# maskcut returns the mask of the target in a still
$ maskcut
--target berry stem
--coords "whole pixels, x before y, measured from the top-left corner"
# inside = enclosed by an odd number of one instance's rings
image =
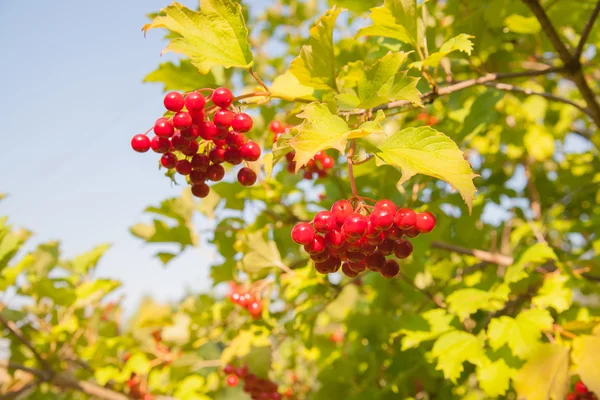
[[[352,195],[355,197],[359,197],[357,190],[355,181],[353,173],[353,162],[352,157],[353,157],[356,150],[356,143],[355,139],[352,139],[351,141],[349,150],[347,155],[348,165],[348,171],[351,188]]]
[[[252,68],[247,69],[252,76],[258,83],[258,84],[264,88],[268,95],[270,92],[270,91],[268,87],[256,73],[256,72],[252,70]]]

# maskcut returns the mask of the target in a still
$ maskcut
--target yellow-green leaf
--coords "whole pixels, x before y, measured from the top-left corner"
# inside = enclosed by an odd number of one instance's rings
[[[270,92],[274,96],[290,101],[297,99],[313,99],[313,95],[314,89],[310,87],[303,85],[290,70],[275,78],[270,88]]]
[[[535,400],[563,400],[567,393],[568,387],[569,349],[558,344],[551,344],[547,343],[538,346],[532,351],[531,356],[526,364],[522,367],[517,375],[514,379],[514,386],[518,395],[518,399]]]
[[[451,331],[441,336],[435,343],[432,349],[432,355],[438,359],[436,370],[441,370],[445,378],[455,383],[460,376],[463,370],[463,363],[467,361],[475,365],[481,365],[486,359],[483,349],[483,346],[475,336],[469,333],[460,331]]]
[[[452,38],[447,41],[440,47],[439,51],[431,54],[424,60],[422,64],[426,66],[438,67],[441,60],[449,54],[455,51],[459,51],[471,55],[473,44],[471,40],[475,37],[467,34],[460,34]]]
[[[523,139],[528,153],[537,161],[544,161],[552,157],[555,151],[555,143],[554,138],[551,133],[546,130],[543,126],[535,125],[531,125]]]
[[[366,122],[362,124],[357,128],[353,130],[349,131],[347,136],[349,139],[366,137],[367,136],[374,133],[383,133],[384,131],[382,124],[385,118],[385,113],[380,109],[375,116],[374,120]]]
[[[535,16],[527,17],[520,15],[516,14],[512,14],[505,19],[504,22],[508,29],[513,32],[524,34],[536,34],[541,30],[541,26]]]
[[[516,318],[506,316],[502,316],[498,318],[493,318],[490,323],[487,332],[490,346],[495,350],[501,348],[504,344],[508,344],[514,355],[524,359],[528,356],[530,351],[539,341],[542,331],[552,329],[553,318],[547,310],[537,309],[530,309],[519,313]]]
[[[241,265],[245,272],[250,273],[258,271],[264,268],[277,267],[282,265],[281,257],[278,249],[275,243],[264,238],[262,232],[248,234],[247,242],[249,243],[249,250],[244,255],[241,261]]]
[[[309,44],[302,47],[300,54],[292,62],[290,66],[290,71],[302,85],[308,86],[316,89],[331,90],[335,90],[335,56],[333,42],[333,31],[336,19],[343,10],[335,6],[329,10],[320,18],[316,22],[310,30]]]
[[[578,337],[573,340],[573,359],[577,366],[577,373],[585,385],[593,392],[600,394],[600,336],[583,335]]]
[[[407,43],[415,44],[418,36],[417,27],[417,18],[416,11],[417,7],[416,0],[385,0],[384,4],[380,7],[372,8],[370,16],[373,22],[370,26],[360,29],[358,33],[359,36],[379,36],[391,38]]]
[[[199,74],[197,69],[193,66],[190,60],[181,60],[179,65],[172,62],[161,63],[158,68],[149,74],[144,78],[144,82],[157,83],[162,83],[165,91],[175,90],[187,92],[201,88],[211,87],[215,86],[215,80],[213,74],[211,73],[205,75]]]
[[[176,2],[162,10],[162,14],[154,18],[151,23],[144,26],[144,32],[156,28],[165,28],[179,35],[172,39],[164,51],[170,51],[186,55],[201,73],[206,74],[210,72],[211,67],[219,65],[227,68],[234,67],[250,68],[253,64],[253,60],[247,38],[248,34],[240,4],[231,0],[200,0],[200,13],[192,10]]]
[[[398,184],[404,183],[417,173],[428,175],[446,181],[455,189],[459,191],[470,212],[476,190],[472,180],[479,175],[473,173],[470,163],[464,159],[463,153],[449,137],[430,127],[411,127],[397,132],[382,143],[379,147],[378,157],[388,164],[399,167],[402,171],[402,177]]]
[[[566,286],[568,279],[567,275],[555,274],[546,275],[542,286],[535,297],[532,299],[532,303],[538,307],[544,308],[551,307],[560,313],[567,310],[571,306],[572,296],[573,294],[571,289]]]
[[[510,385],[510,379],[515,375],[517,371],[509,367],[503,359],[500,359],[493,362],[489,361],[480,367],[477,368],[477,376],[479,383],[479,385],[487,395],[495,398],[502,395],[505,395]]]

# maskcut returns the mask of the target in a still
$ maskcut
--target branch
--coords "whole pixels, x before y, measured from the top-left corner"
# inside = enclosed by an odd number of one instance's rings
[[[58,373],[54,374],[50,371],[26,367],[6,360],[0,360],[0,368],[25,371],[35,376],[44,382],[48,382],[58,387],[63,388],[77,390],[82,392],[94,398],[105,400],[129,400],[129,397],[121,393],[105,388],[93,383],[79,380],[73,376],[63,373]]]
[[[571,79],[577,87],[586,103],[590,113],[589,114],[597,126],[600,127],[600,105],[596,100],[595,95],[589,86],[583,74],[579,57],[573,57],[567,48],[560,38],[556,30],[538,0],[521,0],[527,5],[538,20],[544,31],[566,67],[566,71],[571,75]],[[591,25],[595,19],[594,13],[597,14],[595,8],[591,20],[587,23]],[[589,34],[584,31],[584,34]]]
[[[580,59],[583,51],[583,49],[595,22],[600,12],[600,0],[596,4],[596,5],[590,17],[585,26],[576,49],[573,55],[573,58]]]
[[[26,338],[21,330],[14,322],[7,319],[2,315],[0,313],[0,323],[7,329],[24,345],[32,352],[34,356],[46,370],[50,371],[52,369],[48,363],[34,347],[30,341]]]
[[[0,400],[10,400],[15,399],[24,394],[30,391],[40,384],[40,379],[36,379],[24,385],[20,388],[16,390],[7,392],[7,393],[0,395]]]
[[[434,248],[445,250],[461,254],[469,255],[475,257],[484,262],[495,264],[503,266],[508,266],[512,264],[514,260],[512,257],[507,256],[497,253],[493,253],[481,250],[465,248],[458,246],[441,242],[435,241],[431,243],[431,247]]]
[[[543,97],[550,100],[567,104],[572,106],[578,109],[585,114],[593,118],[593,116],[590,111],[590,110],[568,99],[551,94],[552,93],[534,91],[530,89],[522,88],[512,85],[504,83],[486,83],[485,86],[494,88],[500,90],[524,94],[529,95],[534,95]]]

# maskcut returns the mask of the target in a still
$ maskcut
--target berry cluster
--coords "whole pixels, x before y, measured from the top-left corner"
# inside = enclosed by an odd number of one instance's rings
[[[143,385],[142,386],[142,381],[140,377],[136,374],[132,373],[130,377],[126,382],[126,384],[129,389],[129,395],[132,399],[147,400],[153,400],[154,398],[152,394],[146,392]]]
[[[598,397],[588,389],[586,385],[583,382],[579,381],[574,385],[574,391],[568,394],[566,400],[598,400]]]
[[[238,286],[234,282],[230,282],[230,292],[229,297],[232,302],[246,308],[253,318],[256,319],[260,318],[263,308],[263,304],[261,300],[255,295],[249,292]]]
[[[232,387],[237,386],[239,379],[243,380],[244,382],[243,390],[250,395],[251,399],[256,400],[280,400],[284,397],[291,397],[292,393],[288,390],[284,395],[278,392],[278,385],[268,379],[261,378],[249,372],[247,366],[236,368],[233,365],[229,364],[224,367],[223,371],[227,374],[226,382],[228,386]]]
[[[398,208],[389,200],[380,200],[373,206],[366,205],[360,200],[355,200],[355,207],[349,200],[339,200],[333,204],[330,211],[322,211],[316,214],[311,222],[303,222],[296,224],[292,230],[292,239],[297,243],[303,245],[304,249],[315,263],[315,267],[318,272],[324,274],[336,272],[341,268],[343,273],[349,277],[354,277],[366,270],[378,272],[384,277],[391,278],[399,274],[399,264],[395,259],[386,257],[392,255],[399,259],[404,259],[410,256],[413,250],[413,244],[407,239],[432,231],[436,223],[435,217],[429,212],[418,213],[408,208]]]
[[[315,175],[319,178],[324,178],[328,176],[328,172],[334,165],[334,159],[323,151],[319,151],[315,155],[302,169],[304,170],[303,175],[304,179],[312,180]],[[282,134],[291,128],[291,126],[285,125],[278,121],[272,121],[269,126],[269,128],[274,134],[273,144]],[[292,151],[286,154],[287,166],[287,171],[290,173],[295,173],[296,163],[294,162],[295,152]]]
[[[162,155],[160,161],[161,165],[186,177],[191,186],[192,193],[198,197],[206,197],[210,190],[207,181],[217,182],[223,179],[225,172],[223,163],[238,165],[244,162],[259,160],[261,150],[258,144],[247,139],[244,134],[252,128],[253,119],[246,113],[237,113],[232,110],[233,95],[228,88],[217,88],[206,98],[198,91],[187,93],[185,96],[177,92],[169,92],[164,99],[164,105],[167,110],[174,113],[170,118],[162,117],[156,120],[153,129],[155,136],[150,140],[146,134],[136,134],[131,141],[131,145],[134,150],[141,153],[151,150]],[[246,165],[238,171],[237,179],[243,186],[251,186],[256,182],[257,174]],[[212,101],[212,106],[207,107],[207,101]],[[212,113],[212,120],[206,116]]]
[[[425,112],[422,112],[417,115],[416,119],[425,123],[425,125],[431,126],[434,125],[438,124],[439,121],[438,118]]]

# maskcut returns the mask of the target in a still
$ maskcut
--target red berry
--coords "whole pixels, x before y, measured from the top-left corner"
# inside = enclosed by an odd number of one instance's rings
[[[394,203],[390,200],[385,199],[387,200],[381,200],[376,203],[374,207],[374,209],[385,209],[387,210],[393,214],[395,214],[396,210],[396,207]]]
[[[228,164],[236,165],[240,164],[243,160],[239,149],[234,147],[228,147],[225,151],[224,156],[225,162],[230,163]]]
[[[189,140],[194,140],[199,137],[200,130],[198,127],[192,126],[192,127],[182,130],[181,133],[184,139]]]
[[[141,153],[143,153],[148,151],[150,147],[150,140],[146,135],[142,134],[138,134],[134,136],[133,137],[131,141],[131,145],[134,151]]]
[[[403,231],[396,227],[397,226],[392,226],[389,230],[385,232],[385,233],[389,239],[396,240],[400,239],[403,235]]]
[[[413,210],[406,208],[401,208],[396,211],[395,217],[395,225],[400,229],[404,230],[408,230],[416,225],[416,214]]]
[[[389,210],[385,208],[375,208],[372,212],[370,218],[374,228],[380,231],[384,230],[388,230],[394,224],[395,214]]]
[[[196,170],[192,170],[189,175],[189,179],[192,184],[204,183],[207,179],[207,175],[205,171]]]
[[[250,115],[244,113],[240,113],[235,115],[232,121],[231,125],[234,130],[240,132],[244,133],[250,131],[253,125],[253,121]]]
[[[240,151],[242,158],[247,161],[257,161],[261,155],[261,151],[260,146],[256,143],[252,141],[249,141],[241,146]]]
[[[413,227],[406,231],[404,231],[404,235],[409,238],[413,238],[417,237],[420,233],[416,228],[417,227]]]
[[[428,233],[432,231],[436,225],[436,221],[435,217],[432,213],[428,212],[424,212],[416,214],[416,222],[415,226],[417,230],[421,233]]]
[[[377,248],[380,252],[386,256],[391,254],[394,253],[396,246],[396,241],[391,239],[386,239],[380,243]]]
[[[206,171],[210,165],[210,161],[208,157],[204,154],[197,154],[192,157],[191,162],[192,168],[195,170]]]
[[[170,169],[174,168],[177,161],[177,157],[172,153],[168,152],[168,153],[163,154],[160,161],[162,166],[168,169]]]
[[[316,262],[315,264],[315,268],[319,273],[324,274],[332,273],[337,272],[340,266],[341,262],[340,258],[330,257],[325,260],[326,261],[320,262]]]
[[[182,175],[188,175],[190,174],[192,170],[191,165],[189,161],[184,159],[185,160],[180,160],[176,162],[175,168],[178,173]]]
[[[255,183],[257,179],[257,175],[256,174],[252,169],[245,167],[238,172],[237,178],[240,184],[244,186],[251,186]]]
[[[577,396],[578,397],[576,393],[572,392],[570,394],[569,392],[566,398],[566,400],[577,400]]]
[[[199,111],[204,109],[206,102],[205,98],[201,93],[197,92],[192,92],[187,94],[184,102],[186,107],[188,111]]]
[[[337,227],[336,218],[331,212],[327,211],[321,211],[316,214],[314,218],[314,225],[315,229],[319,232],[325,233],[333,230]]]
[[[228,375],[236,374],[235,373],[235,367],[233,365],[229,364],[228,364],[223,368],[223,372]]]
[[[181,111],[184,106],[184,98],[180,93],[176,92],[170,92],[165,95],[163,103],[166,109],[170,111],[177,112]]]
[[[150,142],[150,145],[153,151],[157,153],[164,153],[168,152],[171,148],[171,143],[169,139],[157,136],[154,136]]]
[[[305,222],[302,222],[295,225],[291,232],[292,240],[297,243],[303,245],[307,245],[312,243],[315,237],[315,232],[313,228],[310,224]]]
[[[380,252],[376,251],[371,254],[365,257],[365,262],[367,269],[371,270],[372,271],[379,271],[384,265],[386,261],[386,260],[385,256]]]
[[[174,150],[183,151],[189,147],[189,145],[190,141],[184,139],[180,131],[176,131],[171,138],[171,144]]]
[[[231,147],[241,148],[244,144],[245,140],[245,136],[241,133],[234,131],[229,131],[225,140],[226,140],[226,144]]]
[[[189,113],[185,112],[177,112],[173,117],[173,121],[172,121],[174,128],[182,130],[185,129],[189,128],[192,124],[192,118]]]
[[[581,381],[579,381],[575,383],[574,388],[575,392],[578,393],[582,393],[582,394],[590,392],[589,391],[589,390],[585,384]]]
[[[248,305],[247,308],[251,315],[255,317],[260,316],[260,313],[261,315],[263,309],[263,305],[261,301],[254,301]]]
[[[204,110],[188,110],[188,112],[192,118],[192,123],[195,125],[200,126],[204,121],[206,115],[205,114]]]
[[[366,266],[364,260],[357,262],[350,262],[348,263],[348,267],[353,271],[357,273],[360,273],[366,270]]]
[[[213,121],[215,125],[219,128],[227,128],[231,127],[232,121],[234,115],[232,111],[225,109],[220,109],[213,115]],[[219,137],[220,139],[224,139],[226,137]],[[225,132],[225,136],[226,134],[228,132]]]
[[[197,183],[193,185],[192,184],[191,190],[193,195],[200,198],[204,198],[205,197],[209,194],[210,190],[209,186],[204,183]]]
[[[207,173],[208,179],[214,182],[216,182],[222,180],[224,176],[225,172],[223,166],[222,166],[218,164],[213,164],[208,168]]]
[[[216,164],[219,164],[225,162],[225,149],[221,148],[213,148],[209,153],[209,157],[210,161]]]
[[[291,388],[288,388],[284,394],[285,397],[290,398],[293,396],[293,392]]]
[[[321,161],[321,166],[326,170],[333,168],[334,164],[334,159],[330,156],[325,156]]]
[[[275,121],[271,121],[269,125],[269,130],[274,133],[279,134],[284,132],[285,130],[285,126],[279,121],[273,120]]]
[[[343,246],[345,242],[346,237],[345,236],[341,231],[335,230],[331,230],[327,232],[326,232],[324,237],[326,246],[329,248],[339,248]]]
[[[322,263],[329,259],[330,257],[330,253],[326,251],[323,251],[323,252],[315,254],[311,254],[310,257],[316,263]]]
[[[343,227],[346,234],[351,237],[359,237],[363,236],[367,228],[368,219],[364,216],[358,213],[354,213],[349,216],[344,220]]]
[[[240,296],[239,304],[244,307],[248,307],[250,304],[256,300],[256,298],[253,294],[249,293],[245,293]]]
[[[396,244],[394,254],[399,259],[404,259],[408,257],[412,254],[413,250],[413,246],[411,242],[405,239],[401,239],[396,242]]]
[[[388,259],[384,264],[380,271],[379,271],[382,276],[386,278],[392,278],[399,274],[399,265],[397,261],[392,259]]]
[[[238,382],[238,377],[235,375],[230,375],[226,378],[226,382],[229,387],[233,387],[237,386]]]
[[[243,367],[236,368],[236,374],[239,378],[244,379],[246,376],[248,372],[248,370],[247,366],[243,366]]]
[[[233,100],[233,95],[229,89],[222,87],[215,89],[213,93],[211,98],[214,104],[219,107],[223,108],[227,108],[232,104]]]
[[[318,235],[315,235],[313,240],[311,243],[304,245],[304,248],[307,253],[312,255],[313,254],[318,254],[323,252],[326,248],[325,241],[323,237],[323,236],[316,234]]]
[[[342,226],[346,218],[351,214],[352,214],[353,210],[352,206],[350,202],[346,200],[338,200],[332,205],[331,209],[331,213],[335,216],[336,220],[338,226]]]
[[[160,137],[164,137],[167,138],[173,135],[174,131],[174,128],[171,122],[166,118],[160,118],[156,120],[156,121],[153,129],[155,134]]]
[[[199,149],[199,143],[194,140],[188,142],[188,146],[183,150],[182,151],[184,155],[189,156],[193,156],[197,154]]]
[[[218,130],[215,124],[211,121],[206,121],[201,124],[199,133],[201,138],[205,140],[211,140],[215,139],[218,133]]]
[[[357,277],[359,273],[356,272],[351,269],[348,262],[344,262],[342,265],[342,272],[347,276],[351,278]]]

